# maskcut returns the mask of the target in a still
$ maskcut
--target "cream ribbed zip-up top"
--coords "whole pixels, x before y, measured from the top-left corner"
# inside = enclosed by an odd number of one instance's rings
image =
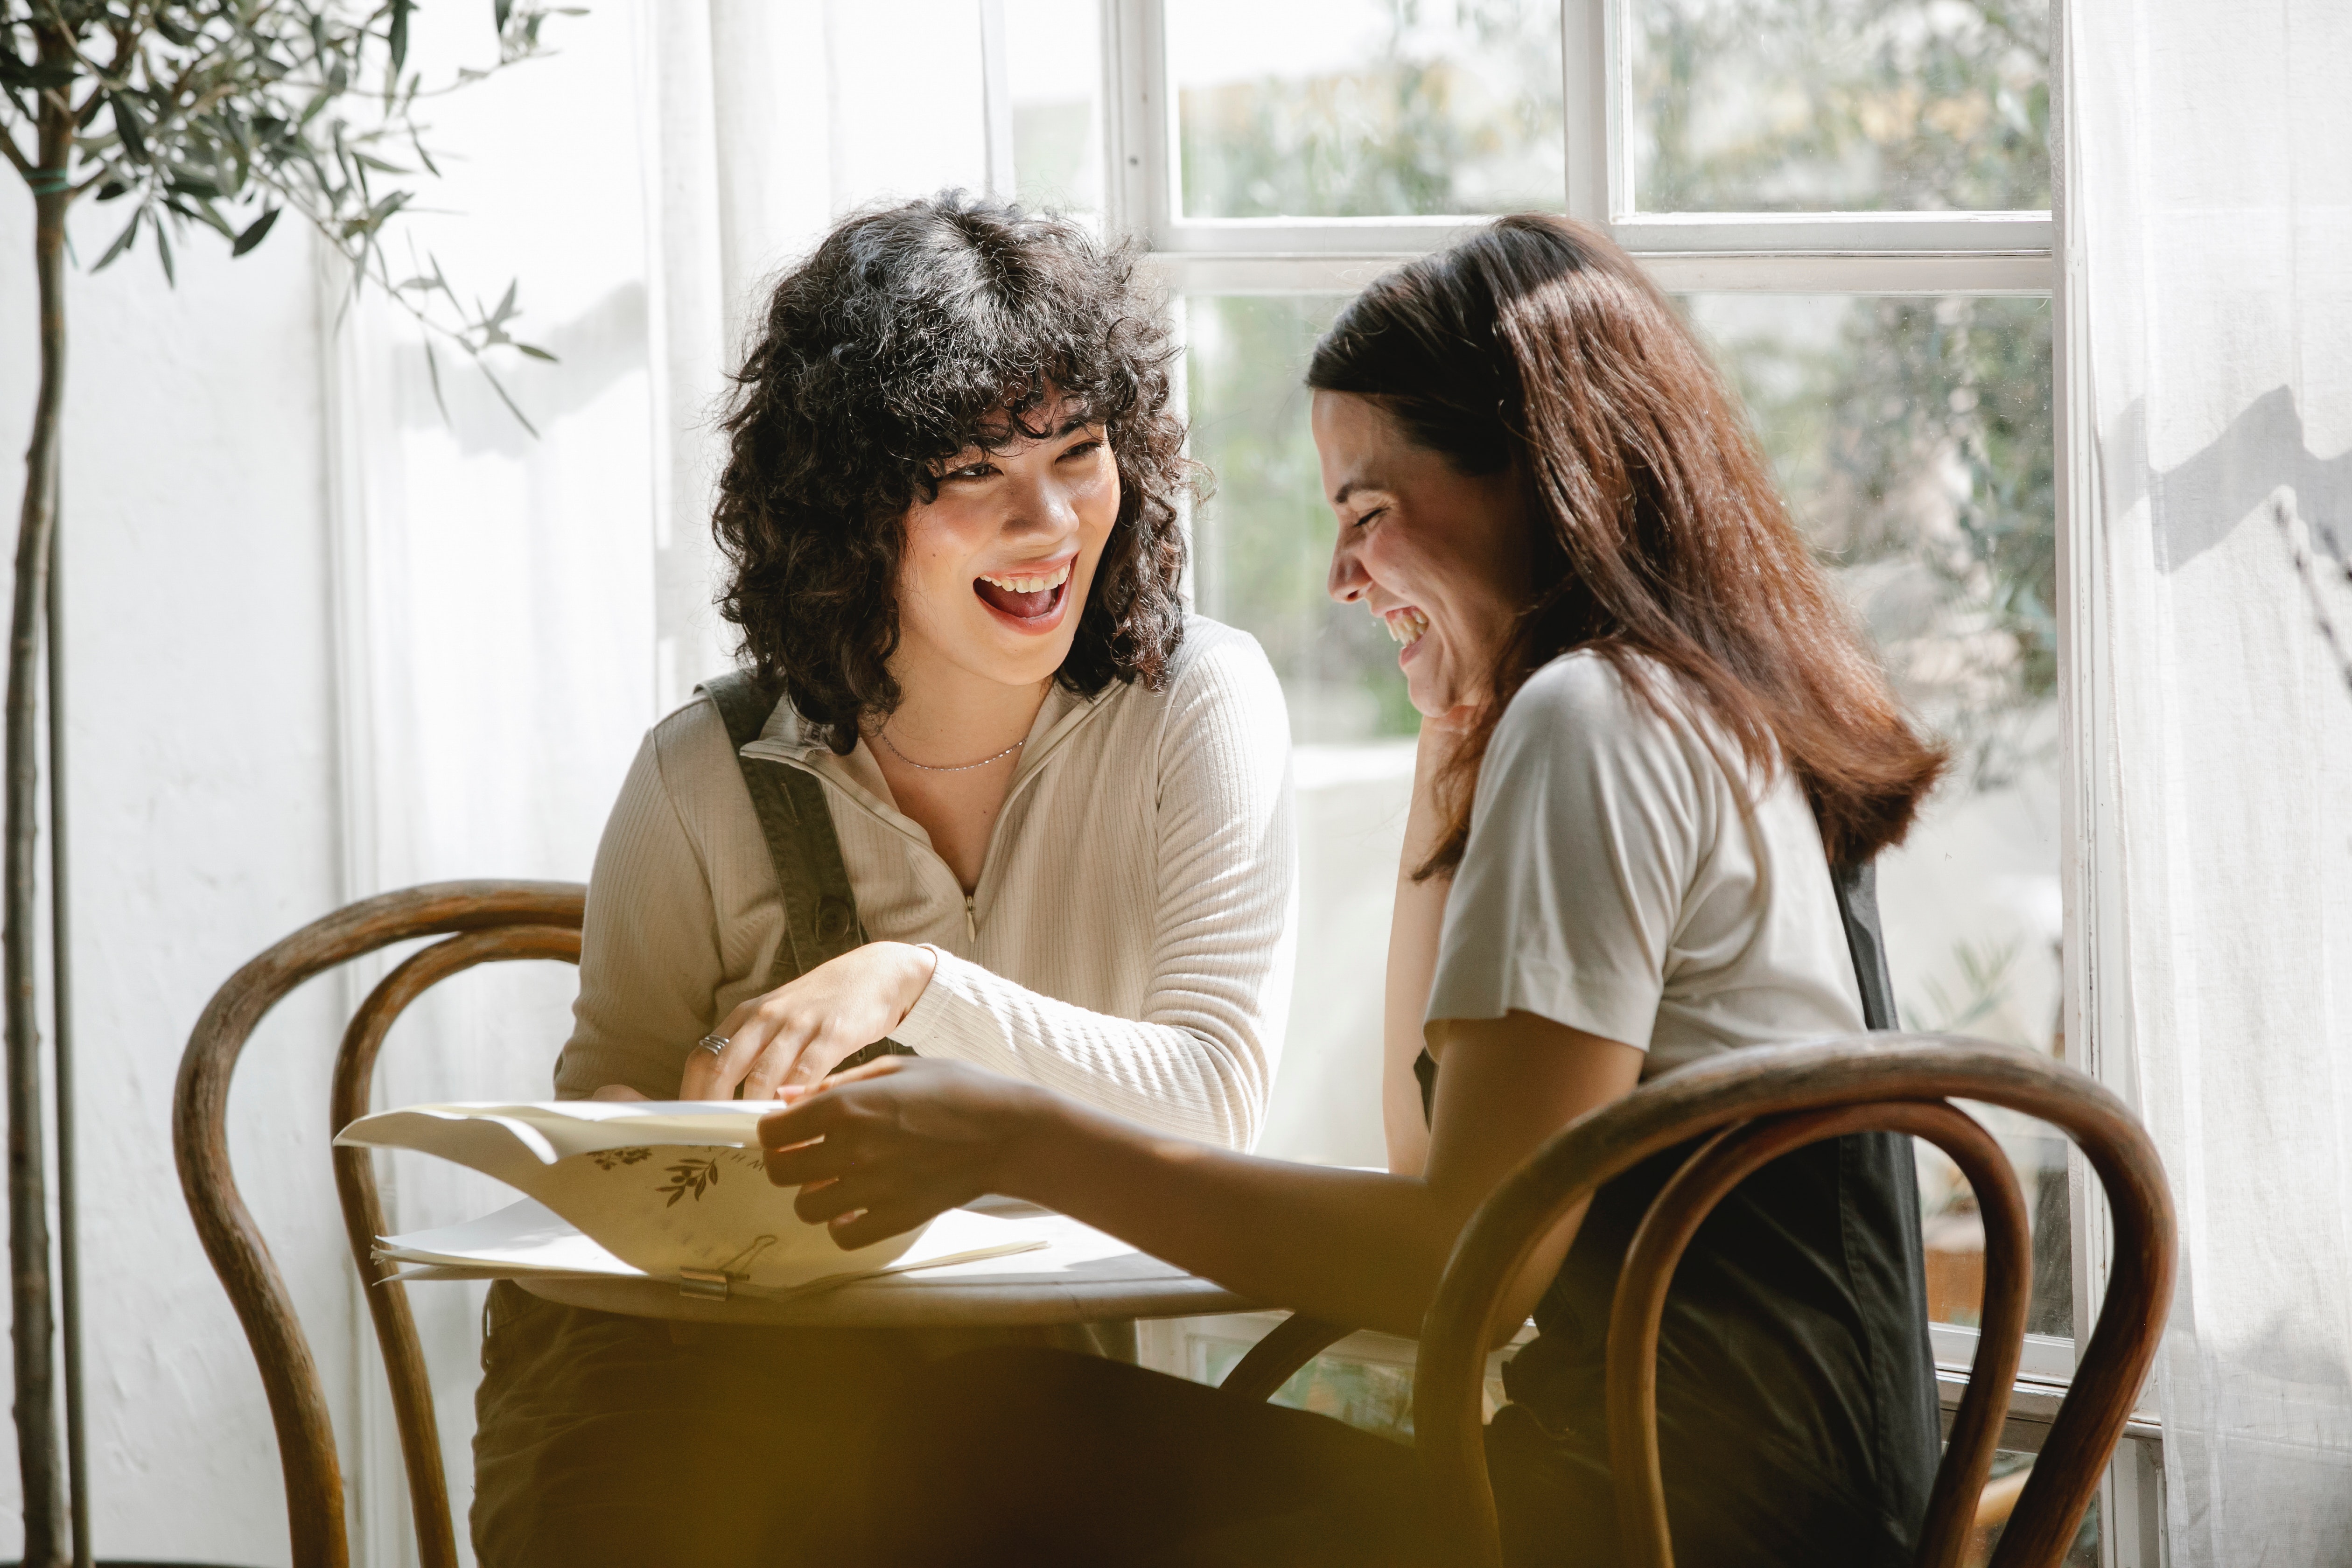
[[[1192,616],[1163,690],[1114,683],[1089,700],[1053,688],[1031,731],[970,900],[920,825],[902,814],[865,742],[845,758],[802,734],[799,716],[782,703],[745,753],[807,769],[824,783],[866,936],[929,945],[940,953],[932,982],[893,1037],[914,1050],[1030,1079],[1167,1131],[1243,1149],[1256,1136],[1275,1074],[1292,973],[1297,899],[1286,714],[1277,679],[1252,637]],[[784,931],[774,870],[719,713],[700,698],[663,719],[641,746],[599,847],[588,894],[574,1031],[555,1070],[558,1093],[575,1098],[616,1082],[659,1099],[675,1096],[688,1049],[740,1003],[763,990]]]

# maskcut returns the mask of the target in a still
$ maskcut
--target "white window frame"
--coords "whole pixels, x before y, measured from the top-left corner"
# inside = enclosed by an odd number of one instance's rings
[[[1623,0],[1562,0],[1565,195],[1568,214],[1605,227],[1671,291],[1760,290],[1795,292],[2050,294],[2057,280],[2050,213],[1647,214],[1635,211],[1630,150],[1620,130],[1629,69],[1619,24]],[[1397,262],[1439,248],[1480,219],[1474,217],[1199,219],[1178,211],[1174,96],[1164,88],[1164,0],[1101,0],[1107,223],[1113,231],[1139,234],[1179,292],[1349,291]]]
[[[2067,195],[2074,176],[2063,76],[2071,17],[2067,0],[2052,0],[2053,212],[1794,214],[1655,214],[1635,208],[1631,150],[1622,127],[1631,79],[1622,20],[1629,0],[1561,0],[1566,213],[1606,229],[1669,291],[2049,296],[2053,300],[2062,755],[2063,993],[2067,1063],[2110,1081],[2103,1042],[2124,1037],[2102,974],[2119,973],[2112,953],[2112,858],[2103,856],[2097,825],[2113,819],[2114,783],[2097,743],[2111,683],[2097,651],[2098,597],[2090,576],[2088,426],[2080,344],[2080,274],[2067,246]],[[1200,219],[1180,212],[1174,95],[1165,83],[1164,0],[1100,0],[1105,228],[1144,237],[1153,265],[1175,294],[1352,292],[1391,266],[1441,248],[1483,218]],[[2101,1493],[2103,1568],[2157,1568],[2162,1554],[2160,1428],[2150,1405],[2135,1415]],[[2102,1303],[2111,1247],[2103,1197],[2079,1151],[2070,1150],[2076,1322],[2087,1327]],[[2032,1336],[2021,1372],[2011,1431],[2031,1437],[2073,1373],[2074,1341]],[[1936,1356],[1948,1376],[1974,1355],[1973,1332],[1938,1326]]]

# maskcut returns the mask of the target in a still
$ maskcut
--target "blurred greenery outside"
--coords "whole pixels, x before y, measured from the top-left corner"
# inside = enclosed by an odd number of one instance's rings
[[[1269,1403],[1331,1416],[1360,1428],[1409,1443],[1412,1436],[1412,1368],[1334,1355],[1314,1357],[1270,1396]],[[1200,1381],[1219,1384],[1251,1347],[1246,1342],[1210,1338],[1202,1346],[1205,1362]]]
[[[1354,69],[1343,73],[1200,85],[1177,80],[1181,212],[1194,218],[1479,214],[1560,209],[1564,204],[1559,7],[1551,0],[1325,0],[1334,26],[1367,22],[1377,48]],[[1187,53],[1176,33],[1216,25],[1205,13],[1177,4],[1168,9],[1173,52]]]
[[[2036,210],[2049,207],[2048,0],[1633,0],[1628,36],[1632,112],[1629,126],[1636,206],[1648,212],[1951,210]]]

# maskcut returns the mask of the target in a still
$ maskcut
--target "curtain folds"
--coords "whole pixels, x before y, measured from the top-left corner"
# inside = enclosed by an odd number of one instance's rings
[[[446,877],[586,878],[603,820],[646,728],[729,661],[731,641],[712,605],[720,565],[709,539],[709,499],[724,447],[715,419],[762,284],[853,206],[985,180],[978,7],[961,0],[864,8],[839,0],[622,0],[561,21],[551,57],[450,99],[436,113],[441,144],[465,150],[435,200],[464,221],[415,223],[412,238],[463,287],[488,295],[518,279],[517,336],[551,350],[559,363],[499,363],[499,375],[535,434],[467,367],[445,352],[436,383],[413,325],[377,300],[325,303],[341,818],[345,899]],[[572,978],[555,964],[511,964],[465,976],[424,999],[386,1051],[379,1102],[542,1097],[567,1027]],[[381,1565],[415,1560],[396,1439],[362,1313],[353,1310],[360,1411],[353,1473],[360,1555]],[[461,1544],[469,1494],[479,1290],[446,1288],[412,1294],[428,1357]],[[396,1160],[387,1197],[395,1229],[457,1222],[507,1201],[496,1184],[436,1162]],[[415,49],[450,75],[481,42],[471,14],[419,28]],[[344,1004],[355,1003],[381,966],[357,965]]]
[[[2127,1069],[2167,1163],[2179,1209],[2185,1263],[2158,1373],[2174,1566],[2352,1563],[2352,690],[2341,662],[2352,606],[2338,559],[2352,544],[2352,8],[2336,0],[2077,0],[2064,8],[2074,166],[2067,235],[2079,271],[2095,462],[2090,536],[2114,813],[2093,826],[2100,859],[2119,868],[2122,983]]]

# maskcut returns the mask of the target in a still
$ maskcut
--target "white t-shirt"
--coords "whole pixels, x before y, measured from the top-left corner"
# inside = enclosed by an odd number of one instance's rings
[[[1478,778],[1466,850],[1448,897],[1427,1019],[1489,1019],[1517,1009],[1646,1050],[1645,1079],[1727,1049],[1862,1031],[1862,1007],[1817,824],[1795,776],[1778,768],[1757,799],[1736,743],[1712,720],[1694,713],[1665,669],[1651,667],[1672,717],[1662,719],[1629,689],[1605,657],[1585,650],[1556,658],[1527,680],[1496,725]]]

